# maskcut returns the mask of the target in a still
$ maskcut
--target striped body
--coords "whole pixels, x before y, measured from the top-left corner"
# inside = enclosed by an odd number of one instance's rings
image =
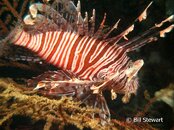
[[[26,47],[37,53],[41,58],[54,65],[64,70],[67,70],[75,74],[78,78],[86,80],[101,80],[107,78],[107,76],[111,76],[113,74],[122,70],[127,66],[129,59],[126,54],[126,50],[120,46],[118,45],[111,45],[109,44],[111,43],[98,40],[98,39],[87,36],[79,36],[78,34],[71,32],[57,31],[53,31],[42,33],[35,35],[29,34],[22,30],[19,36],[14,43],[14,44]]]

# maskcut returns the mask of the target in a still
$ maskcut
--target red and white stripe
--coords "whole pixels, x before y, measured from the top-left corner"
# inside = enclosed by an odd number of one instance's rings
[[[105,73],[113,73],[117,71],[119,72],[124,67],[128,64],[129,60],[129,59],[126,54],[126,51],[121,47],[117,45],[110,45],[108,42],[100,41],[97,39],[91,37],[85,36],[80,36],[77,34],[73,32],[53,31],[42,33],[34,35],[29,34],[24,31],[22,31],[18,38],[15,42],[15,44],[26,47],[37,53],[41,58],[46,60],[47,62],[51,63],[56,66],[63,69],[68,70],[77,75],[79,78],[88,80],[92,80],[100,78],[99,74],[100,75],[108,75]]]

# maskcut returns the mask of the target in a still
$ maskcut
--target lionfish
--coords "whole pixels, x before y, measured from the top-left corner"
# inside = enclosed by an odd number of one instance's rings
[[[164,38],[165,33],[169,32],[174,28],[174,24],[171,24],[165,28],[163,27],[166,22],[169,23],[174,21],[174,14],[158,24],[156,24],[148,30],[136,37],[129,39],[126,36],[134,29],[134,24],[130,26],[118,35],[117,36],[109,37],[113,30],[117,29],[120,19],[107,33],[103,33],[104,26],[106,18],[106,13],[97,31],[95,31],[95,9],[93,9],[90,19],[87,12],[85,12],[85,18],[82,18],[80,1],[78,1],[77,6],[70,0],[54,0],[51,5],[48,0],[44,2],[42,3],[32,3],[29,8],[30,13],[24,17],[23,21],[16,27],[14,29],[3,41],[9,41],[16,45],[25,47],[35,53],[42,59],[58,68],[58,71],[49,71],[28,81],[29,85],[33,85],[36,84],[35,90],[44,90],[48,96],[58,96],[65,95],[74,97],[74,99],[83,103],[100,109],[102,111],[99,115],[101,119],[109,121],[110,119],[110,112],[105,99],[102,93],[106,90],[110,91],[112,100],[116,98],[118,94],[124,94],[122,100],[125,104],[129,101],[131,94],[136,94],[138,86],[138,79],[137,74],[143,65],[144,63],[142,59],[133,61],[129,58],[127,54],[145,45],[146,44],[157,40],[157,34]],[[153,2],[151,2],[140,15],[139,17],[135,19],[135,22],[140,22],[146,19],[147,15],[147,10]],[[123,41],[120,39],[126,39]]]

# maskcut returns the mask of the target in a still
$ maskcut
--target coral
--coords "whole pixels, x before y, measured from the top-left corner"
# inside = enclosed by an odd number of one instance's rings
[[[94,127],[99,128],[101,129],[99,124],[99,120],[95,119],[90,119],[89,117],[89,113],[98,113],[98,110],[94,110],[91,108],[81,108],[79,102],[73,102],[71,98],[63,97],[59,100],[49,99],[45,97],[40,96],[33,94],[36,92],[23,90],[24,87],[16,83],[9,79],[1,79],[0,82],[0,87],[4,89],[2,93],[0,95],[1,104],[1,108],[0,112],[3,117],[0,121],[0,125],[2,125],[5,121],[9,120],[12,116],[17,115],[29,116],[30,117],[35,121],[40,120],[46,120],[46,123],[44,127],[45,130],[49,129],[51,127],[51,123],[55,123],[61,125],[68,123],[76,125],[77,127],[81,129],[84,127],[89,127],[93,128]],[[11,98],[14,101],[9,104],[8,103],[8,102]],[[8,107],[5,105],[9,105]]]
[[[16,19],[16,21],[18,20],[22,20],[23,14],[24,16],[27,9],[27,4],[28,6],[29,2],[33,2],[36,0],[29,0],[31,1],[27,0],[24,1],[20,0],[15,0],[11,1],[7,0],[3,0],[1,1],[0,2],[0,7],[1,5],[0,14],[0,34],[2,35],[7,33],[13,28],[13,24]]]
[[[136,116],[138,117],[142,116],[141,117],[145,116],[145,115],[149,110],[150,108],[153,104],[154,103],[158,101],[162,101],[169,105],[174,111],[174,101],[173,103],[174,95],[174,84],[168,84],[170,85],[166,87],[163,89],[158,90],[160,91],[156,91],[153,98],[150,98],[148,93],[146,90],[144,94],[145,98],[149,101],[148,102],[144,107],[143,111],[142,112],[138,112]]]
[[[157,100],[165,102],[167,104],[174,110],[174,100],[173,102],[174,96],[174,84],[168,84],[170,85],[166,88],[162,89],[159,91],[155,92],[155,97]]]
[[[89,113],[95,113],[98,111],[91,108],[86,109],[79,106],[81,104],[78,102],[73,102],[71,98],[64,97],[59,100],[50,99],[33,94],[36,92],[23,90],[21,85],[17,84],[11,80],[9,79],[1,79],[0,82],[0,87],[4,89],[2,93],[0,95],[1,99],[1,112],[0,112],[3,117],[0,122],[1,126],[5,121],[9,120],[12,116],[17,115],[29,116],[30,117],[35,120],[46,120],[46,122],[45,127],[44,125],[45,130],[49,129],[51,123],[53,122],[57,124],[61,124],[66,122],[68,123],[75,124],[78,128],[82,129],[84,126],[89,127],[99,127],[98,124],[99,120],[92,120],[89,118]],[[14,101],[9,104],[8,103],[8,102],[11,98]],[[87,123],[82,123],[82,122],[86,122]],[[8,107],[5,105],[9,105]]]
[[[104,126],[100,124],[100,119],[98,118],[92,118],[92,114],[97,114],[100,112],[98,109],[94,109],[90,107],[82,107],[80,102],[75,102],[71,99],[73,98],[66,97],[62,97],[62,98],[58,100],[52,99],[47,98],[36,94],[36,91],[32,91],[31,88],[26,88],[26,86],[18,84],[11,79],[0,79],[0,102],[1,100],[0,109],[0,126],[1,126],[11,119],[13,116],[18,115],[22,116],[29,117],[34,121],[44,120],[45,121],[44,130],[48,130],[51,129],[52,124],[56,124],[57,128],[61,128],[63,129],[65,125],[70,124],[74,124],[77,128],[81,129],[86,128],[90,128],[96,130],[98,129],[103,130],[110,129],[114,130],[121,129],[142,129],[140,128],[154,129],[148,124],[143,123],[135,124],[123,121],[115,120],[117,119],[112,119],[110,123],[108,123]]]

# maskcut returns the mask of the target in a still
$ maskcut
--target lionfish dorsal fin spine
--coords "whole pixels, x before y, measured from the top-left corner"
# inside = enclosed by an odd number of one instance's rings
[[[89,35],[89,31],[88,33],[89,30],[88,19],[88,12],[85,12],[84,25],[84,32],[87,37]]]
[[[152,42],[157,40],[157,35],[160,35],[160,37],[164,37],[165,35],[165,33],[169,32],[174,28],[173,25],[171,25],[164,29],[162,29],[163,24],[167,22],[173,22],[174,20],[174,15],[171,15],[171,16],[167,18],[160,23],[158,24],[154,24],[156,25],[152,27],[148,30],[141,34],[136,37],[133,38],[129,40],[126,36],[134,29],[134,24],[133,24],[130,26],[124,31],[115,37],[109,38],[105,40],[105,41],[116,44],[123,38],[127,41],[119,43],[119,46],[121,46],[127,49],[127,52],[133,51],[147,44],[148,43]],[[136,18],[134,22],[140,21],[138,22],[140,22],[146,19],[147,17],[147,9],[151,6],[153,2],[150,2],[143,12],[142,12],[138,18]],[[113,29],[112,29],[108,33],[107,37]]]
[[[116,30],[120,21],[120,18],[115,24],[110,30],[110,31],[103,36],[103,39],[106,39],[111,33],[115,28]]]
[[[171,31],[174,27],[174,25],[173,24],[169,26],[164,29],[163,30],[162,25],[166,23],[167,22],[172,22],[172,21],[174,18],[174,17],[170,16],[164,20],[160,23],[159,24],[155,24],[155,26],[151,27],[151,28],[140,35],[131,39],[128,41],[124,42],[120,44],[122,47],[127,48],[127,50],[128,52],[133,51],[147,44],[148,43],[158,40],[157,39],[158,34],[160,37],[164,37],[165,35],[165,33],[167,33]]]
[[[77,7],[76,8],[77,12],[81,12],[81,5],[80,0],[78,0]]]
[[[82,21],[81,20],[81,16],[82,18],[81,13],[82,12],[78,12],[78,16],[77,25],[78,32],[77,30],[78,34],[83,35],[84,34],[84,30],[83,26],[84,22]]]
[[[147,12],[148,8],[152,5],[153,1],[151,2],[150,2],[143,12],[142,11],[141,15],[136,19],[140,21],[138,22],[140,22],[146,19],[147,17]]]
[[[90,36],[93,36],[95,31],[95,23],[96,13],[95,9],[93,9],[92,16],[90,19],[90,21],[89,21],[91,25],[91,27],[89,31]]]
[[[127,40],[129,39],[126,37],[129,33],[133,31],[134,27],[134,23],[127,27],[129,28],[126,29],[118,35],[114,37],[110,38],[107,39],[108,36],[109,36],[112,31],[118,27],[118,23],[120,22],[120,18],[108,33],[104,35],[104,39],[106,39],[105,41],[112,42],[110,43],[117,44],[123,37],[126,41]],[[151,6],[152,2],[151,1],[149,5],[148,3],[148,6],[144,9],[143,13],[139,14],[141,15],[137,17],[134,21],[135,23],[138,19],[142,19],[138,21],[141,22],[141,21],[146,19],[147,15],[147,9]]]
[[[99,38],[100,38],[105,39],[103,35],[103,31],[102,33],[106,19],[106,13],[105,13],[102,21],[98,29],[94,35],[94,37]],[[103,37],[104,38],[102,38],[102,37]]]

